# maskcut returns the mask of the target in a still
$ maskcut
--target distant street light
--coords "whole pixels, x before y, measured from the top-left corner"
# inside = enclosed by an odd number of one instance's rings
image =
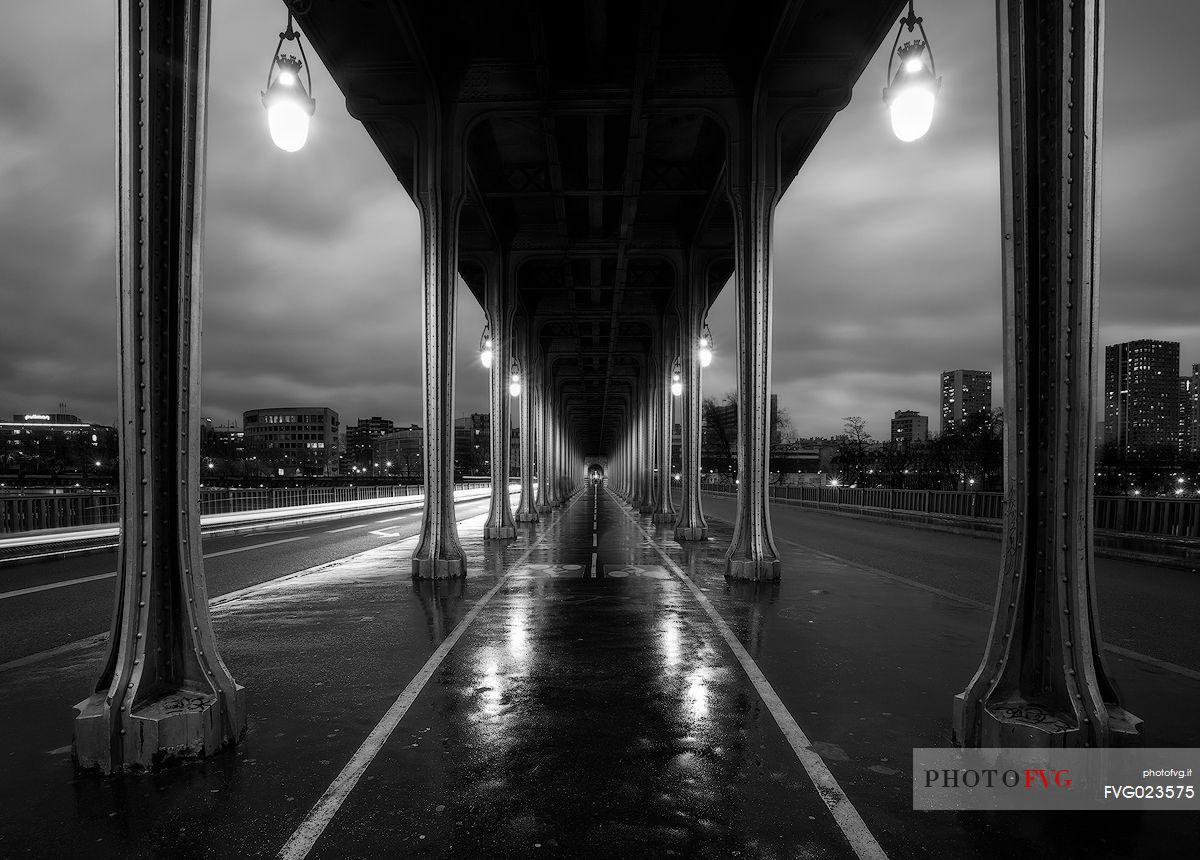
[[[893,131],[898,139],[907,142],[917,140],[927,132],[931,125],[936,95],[940,89],[941,79],[937,77],[933,54],[923,27],[923,19],[915,15],[912,0],[909,0],[908,14],[900,20],[886,76],[890,83],[883,91],[883,98],[889,108]],[[905,27],[911,35],[915,27],[920,29],[921,38],[899,45]],[[900,60],[900,67],[893,78],[892,69],[897,55]]]
[[[672,395],[677,397],[682,395],[683,387],[679,358],[677,358],[672,368],[671,391]]]
[[[510,370],[510,377],[509,392],[511,397],[518,397],[521,393],[521,377],[518,366],[514,360]]]
[[[703,327],[698,346],[698,357],[701,367],[707,367],[711,364],[713,357],[713,341],[710,329],[706,322]]]
[[[494,356],[493,343],[490,332],[490,326],[485,324],[480,343],[480,357],[481,363],[484,368],[491,368]]]
[[[262,101],[267,110],[269,130],[273,141],[277,147],[288,152],[295,152],[302,148],[306,142],[311,117],[315,110],[315,100],[308,94],[312,91],[311,74],[306,65],[306,58],[299,34],[294,30],[292,14],[289,9],[286,31],[282,32],[269,69],[267,90],[261,94]],[[295,41],[300,53],[300,58],[279,53],[285,40]],[[303,67],[308,83],[307,90],[299,80],[299,73]]]

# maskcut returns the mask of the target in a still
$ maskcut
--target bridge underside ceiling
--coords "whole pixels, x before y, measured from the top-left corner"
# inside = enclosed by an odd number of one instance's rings
[[[794,177],[901,12],[903,0],[781,0],[749,4],[735,0],[660,0],[656,2],[479,2],[472,0],[402,3],[385,0],[316,0],[296,19],[399,180],[414,197],[428,191],[425,152],[439,140],[462,183],[464,199],[458,239],[462,276],[483,304],[488,259],[500,259],[505,293],[520,318],[529,320],[548,367],[547,382],[562,392],[561,408],[581,450],[606,451],[629,417],[632,391],[647,372],[667,373],[653,366],[661,315],[675,315],[680,290],[690,290],[709,305],[733,272],[735,221],[730,201],[730,154],[749,117],[774,137],[773,181],[781,192]]]

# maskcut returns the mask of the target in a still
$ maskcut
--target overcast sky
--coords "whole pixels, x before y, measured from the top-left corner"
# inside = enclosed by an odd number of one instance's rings
[[[774,388],[801,435],[834,435],[847,415],[864,416],[873,435],[886,438],[892,412],[916,408],[937,423],[939,373],[954,368],[993,370],[999,406],[1001,347],[1000,244],[994,4],[983,0],[919,0],[943,81],[933,128],[919,143],[901,144],[891,135],[881,95],[891,36],[779,206],[775,230]],[[371,414],[420,423],[419,239],[417,213],[318,62],[313,70],[317,110],[309,143],[299,154],[282,153],[270,143],[259,95],[285,13],[278,0],[214,0],[204,280],[203,412],[221,423],[257,406],[322,405],[338,410],[345,424]],[[58,411],[58,403],[87,420],[116,423],[114,3],[97,0],[0,0],[5,25],[0,30],[0,414]],[[1101,344],[1146,337],[1181,341],[1184,365],[1200,361],[1200,298],[1194,258],[1200,214],[1200,97],[1192,56],[1200,21],[1198,4],[1159,0],[1108,0],[1100,305]],[[474,355],[483,318],[469,293],[460,292],[457,414],[486,410],[486,379]],[[706,395],[733,389],[733,291],[726,288],[710,316],[719,354],[704,378]]]

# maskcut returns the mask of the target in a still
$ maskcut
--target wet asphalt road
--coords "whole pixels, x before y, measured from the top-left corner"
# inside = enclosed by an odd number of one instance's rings
[[[771,507],[773,533],[785,561],[783,577],[790,576],[786,560],[789,547],[806,547],[991,606],[994,599],[1001,558],[1001,540],[995,535],[959,535],[869,519],[862,519],[774,503]],[[1200,617],[1200,574],[1127,560],[1097,557],[1095,563],[1100,612],[1100,628],[1105,642],[1200,671],[1200,638],[1196,634],[1196,619]],[[706,495],[702,498],[706,515],[731,521],[735,513],[736,499]]]
[[[116,550],[79,556],[0,565],[0,664],[107,631],[111,619],[116,578],[112,576],[53,589],[4,598],[6,593],[57,582],[113,574],[117,564]],[[284,526],[242,535],[209,535],[203,541],[208,592],[213,597],[348,556],[413,535],[419,530],[421,503],[407,502],[402,509],[294,526]],[[488,499],[461,501],[458,506],[460,519],[487,513]]]

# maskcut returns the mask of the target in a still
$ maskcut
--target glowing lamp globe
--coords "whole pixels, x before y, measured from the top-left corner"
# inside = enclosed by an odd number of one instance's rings
[[[702,337],[699,342],[698,356],[701,367],[707,367],[712,363],[713,355],[710,342],[708,338]]]
[[[308,95],[298,76],[302,63],[295,58],[287,55],[279,55],[275,61],[280,73],[270,83],[266,92],[262,93],[262,101],[267,110],[269,131],[276,146],[287,152],[295,152],[303,147],[307,139],[311,117],[315,109],[315,100]]]
[[[512,373],[510,377],[509,392],[511,397],[518,397],[521,392],[521,382],[519,373]]]
[[[933,70],[925,60],[927,44],[919,39],[905,44],[899,48],[900,66],[888,87],[884,88],[884,101],[888,105],[893,132],[899,140],[906,142],[914,141],[924,136],[931,126],[937,94],[940,88],[940,78],[935,77]]]
[[[484,368],[491,368],[493,361],[494,354],[492,340],[486,339],[480,353],[480,359]]]
[[[683,388],[680,373],[674,373],[672,378],[671,389],[672,395],[677,397],[681,396]]]

